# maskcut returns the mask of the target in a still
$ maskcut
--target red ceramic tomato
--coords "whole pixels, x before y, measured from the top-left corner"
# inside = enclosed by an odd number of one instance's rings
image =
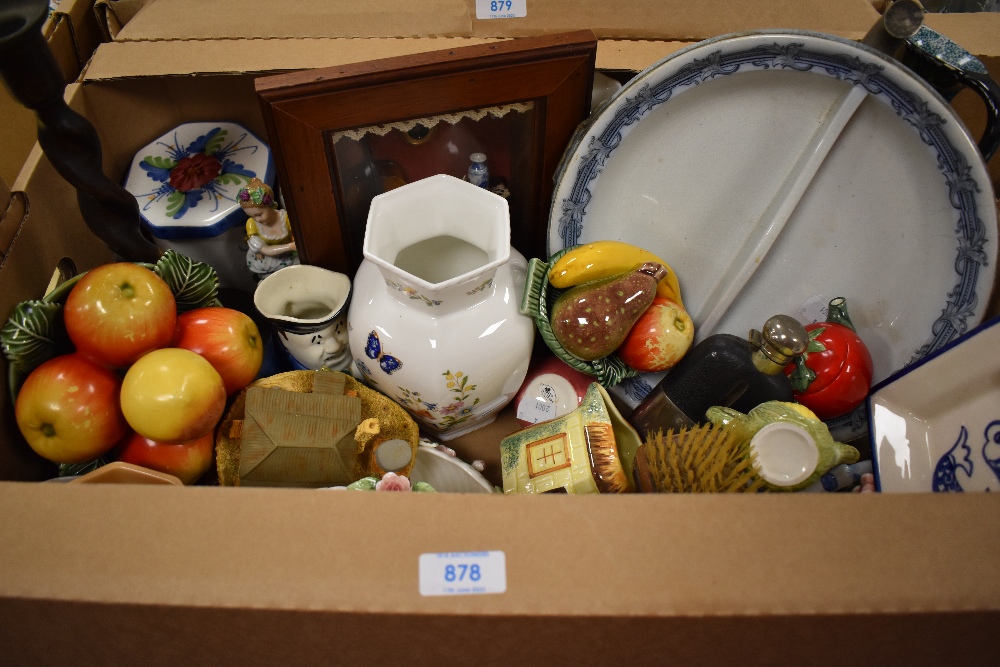
[[[791,381],[795,399],[824,420],[840,416],[854,409],[864,401],[871,386],[873,371],[872,359],[866,346],[855,331],[847,313],[845,299],[839,298],[830,301],[828,321],[806,325],[805,329],[810,336],[807,351],[784,369]]]

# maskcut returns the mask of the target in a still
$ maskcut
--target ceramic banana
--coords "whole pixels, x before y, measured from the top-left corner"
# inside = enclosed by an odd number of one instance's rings
[[[620,274],[632,270],[646,262],[655,262],[667,269],[666,276],[657,283],[657,295],[671,300],[683,307],[678,280],[675,272],[667,263],[649,251],[624,242],[608,240],[603,240],[577,246],[568,250],[549,269],[549,282],[554,288],[563,289],[584,283]]]

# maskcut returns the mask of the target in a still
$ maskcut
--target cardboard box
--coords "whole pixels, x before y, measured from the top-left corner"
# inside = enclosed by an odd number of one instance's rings
[[[5,388],[0,391],[0,480],[0,526],[0,654],[5,664],[241,664],[598,664],[994,664],[993,630],[1000,618],[1000,499],[993,494],[968,495],[543,496],[531,497],[369,494],[280,489],[139,487],[34,483],[50,472],[18,436]],[[182,121],[200,117],[233,120],[264,134],[253,78],[257,73],[349,62],[489,38],[475,35],[421,39],[292,39],[121,41],[100,46],[82,84],[70,86],[69,103],[96,124],[103,144],[106,174],[121,175],[136,148]],[[0,230],[0,317],[6,318],[15,302],[43,294],[55,263],[69,256],[82,271],[113,258],[81,220],[74,192],[36,150],[13,189]],[[418,577],[421,554],[501,550],[505,555],[506,592],[485,595],[421,596]],[[601,42],[603,62],[640,69],[659,58],[672,40],[612,41]],[[515,427],[507,413],[498,422],[454,443],[464,457],[496,460],[498,439]],[[994,30],[978,50],[1000,54],[1000,31]],[[142,9],[125,29],[156,8],[185,3],[161,0]],[[299,14],[303,35],[316,23]],[[217,21],[212,29],[227,31],[232,23]],[[306,4],[284,2],[289,13]]]
[[[63,0],[57,3],[42,27],[42,33],[50,47],[67,83],[75,81],[88,59],[101,41],[101,37],[96,19],[93,12],[93,0]],[[16,179],[35,142],[36,130],[36,121],[34,113],[20,105],[0,83],[0,177],[0,181],[5,181],[9,186]]]

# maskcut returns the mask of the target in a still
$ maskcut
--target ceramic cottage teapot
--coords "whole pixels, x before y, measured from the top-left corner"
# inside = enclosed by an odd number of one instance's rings
[[[533,321],[518,312],[519,297],[525,282],[527,262],[510,244],[509,213],[505,199],[454,177],[442,174],[423,179],[375,197],[371,203],[363,247],[364,259],[353,281],[354,294],[348,315],[349,340],[356,368],[367,382],[406,408],[420,422],[444,441],[490,423],[517,392],[526,375],[534,337]]]

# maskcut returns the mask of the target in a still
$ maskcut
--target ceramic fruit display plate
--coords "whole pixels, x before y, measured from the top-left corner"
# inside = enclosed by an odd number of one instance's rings
[[[678,274],[684,301],[696,325],[696,341],[718,332],[744,336],[774,314],[789,314],[806,323],[824,320],[824,307],[833,297],[846,296],[856,328],[873,355],[875,382],[938,349],[981,321],[993,283],[997,246],[993,193],[982,158],[964,126],[938,94],[894,60],[856,43],[813,32],[741,33],[702,42],[661,61],[630,81],[575,139],[559,169],[548,231],[548,254],[574,244],[612,238],[643,247],[669,262]],[[644,375],[624,381],[612,390],[633,407],[663,375]],[[865,431],[863,411],[843,419],[856,437]]]
[[[1000,491],[1000,359],[996,352],[1000,342],[1000,318],[995,318],[874,388],[869,398],[872,449],[877,487],[884,492],[925,492]]]

